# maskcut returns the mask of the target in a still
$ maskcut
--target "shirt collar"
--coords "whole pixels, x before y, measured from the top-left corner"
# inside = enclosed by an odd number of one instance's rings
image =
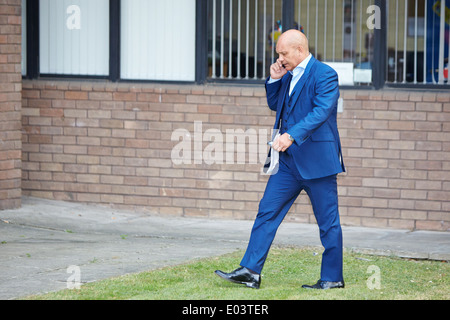
[[[291,74],[292,75],[294,76],[305,70],[308,64],[312,57],[312,54],[310,53],[307,58],[304,59],[293,71],[289,71]]]

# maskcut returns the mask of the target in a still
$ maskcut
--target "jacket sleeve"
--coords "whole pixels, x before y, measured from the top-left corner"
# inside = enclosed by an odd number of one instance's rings
[[[321,73],[320,80],[316,82],[314,97],[312,97],[312,110],[302,119],[290,129],[287,132],[295,139],[295,143],[299,145],[308,139],[314,132],[317,129],[326,122],[337,106],[337,102],[339,95],[338,77],[336,72],[332,68],[327,68],[324,73]]]
[[[276,81],[272,83],[269,83],[270,76],[266,81],[265,87],[266,89],[266,93],[267,101],[269,108],[273,111],[277,111],[277,109],[279,94],[282,85],[282,81],[281,79]]]

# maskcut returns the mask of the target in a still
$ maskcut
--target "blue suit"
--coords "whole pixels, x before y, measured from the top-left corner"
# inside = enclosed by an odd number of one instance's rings
[[[339,218],[336,176],[345,170],[337,125],[337,103],[339,96],[338,79],[336,71],[312,57],[290,96],[289,89],[292,76],[289,72],[279,81],[270,84],[266,82],[267,99],[269,108],[277,113],[274,129],[289,133],[296,140],[284,153],[280,153],[279,168],[276,174],[270,176],[264,195],[260,202],[258,214],[255,220],[247,250],[241,262],[241,266],[246,267],[258,273],[262,271],[269,250],[278,228],[292,205],[302,190],[306,191],[310,199],[319,228],[321,241],[324,248],[322,258],[321,281],[342,281],[342,233]]]

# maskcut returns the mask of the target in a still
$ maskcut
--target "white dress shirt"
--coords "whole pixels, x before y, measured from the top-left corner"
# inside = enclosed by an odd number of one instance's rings
[[[289,96],[292,92],[295,87],[295,86],[302,76],[312,56],[310,53],[307,58],[302,61],[293,71],[288,71],[291,73],[292,77],[290,85]],[[279,79],[274,79],[270,78],[268,82],[268,84],[274,83],[275,82],[281,80],[281,78]]]

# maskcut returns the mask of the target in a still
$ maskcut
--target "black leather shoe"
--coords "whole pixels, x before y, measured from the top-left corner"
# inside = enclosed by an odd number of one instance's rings
[[[312,285],[302,285],[302,288],[309,289],[327,289],[340,288],[344,288],[345,286],[344,281],[334,282],[329,281],[325,281],[319,280],[316,284]]]
[[[228,281],[235,283],[244,284],[248,287],[256,289],[259,289],[261,281],[261,277],[259,274],[251,272],[250,270],[244,267],[241,267],[230,273],[226,273],[217,269],[214,273],[220,277]]]

